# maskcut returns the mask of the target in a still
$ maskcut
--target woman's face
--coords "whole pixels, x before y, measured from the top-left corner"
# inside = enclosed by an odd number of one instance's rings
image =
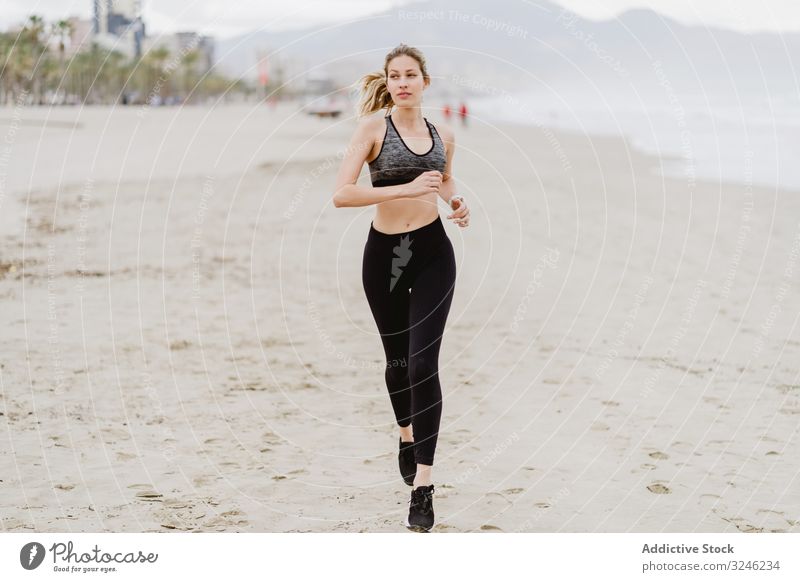
[[[387,70],[387,87],[394,103],[397,107],[412,106],[417,107],[421,104],[423,90],[427,86],[423,78],[418,62],[413,57],[402,55],[390,60]]]

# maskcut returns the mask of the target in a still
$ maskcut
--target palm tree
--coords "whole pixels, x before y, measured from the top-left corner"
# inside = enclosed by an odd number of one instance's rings
[[[150,98],[154,93],[166,98],[174,91],[200,98],[223,94],[248,92],[249,88],[242,81],[232,81],[210,72],[201,76],[197,66],[198,60],[202,58],[202,51],[196,48],[186,53],[179,64],[181,68],[176,79],[170,79],[173,67],[166,67],[171,52],[163,46],[152,49],[137,61],[130,60],[120,53],[108,50],[94,43],[67,58],[66,39],[74,32],[71,20],[62,20],[46,25],[42,17],[34,14],[28,17],[20,29],[7,32],[0,32],[0,104],[17,101],[22,96],[26,102],[41,103],[54,92],[57,98],[63,91],[70,95],[77,95],[81,101],[111,103],[118,101],[122,91],[139,94],[137,101]]]
[[[182,62],[183,72],[182,76],[183,84],[182,91],[184,95],[184,100],[188,99],[190,94],[196,89],[199,77],[196,65],[200,58],[201,52],[197,49],[193,49],[184,55]]]
[[[20,35],[20,42],[22,62],[22,66],[21,73],[27,73],[27,78],[35,102],[41,103],[42,98],[41,75],[39,68],[41,64],[41,60],[46,50],[46,46],[43,36],[45,27],[43,17],[36,15],[30,15]]]
[[[103,66],[103,76],[105,88],[105,102],[115,103],[119,101],[122,93],[125,90],[130,71],[130,67],[127,57],[118,51],[111,51],[108,55]]]
[[[64,67],[66,47],[65,44],[65,39],[71,36],[73,29],[73,24],[68,20],[63,19],[54,23],[51,27],[52,34],[58,37],[59,41],[58,47],[59,59],[59,64],[58,68],[59,76],[59,81],[56,90],[57,93],[64,81]]]
[[[150,101],[150,93],[154,93],[163,98],[167,84],[168,80],[163,76],[164,70],[164,65],[169,58],[171,52],[164,46],[151,49],[145,56],[144,61],[147,74],[147,81],[144,93]]]
[[[71,61],[70,68],[72,72],[70,80],[70,92],[79,96],[81,102],[86,104],[96,101],[102,84],[101,65],[105,57],[105,52],[97,43],[92,42],[87,49],[75,55]]]
[[[8,102],[8,97],[12,90],[11,86],[13,82],[12,78],[13,74],[12,68],[13,62],[11,58],[11,52],[13,45],[13,39],[10,34],[6,33],[0,32],[0,55],[2,55],[2,61],[0,61],[0,106]]]

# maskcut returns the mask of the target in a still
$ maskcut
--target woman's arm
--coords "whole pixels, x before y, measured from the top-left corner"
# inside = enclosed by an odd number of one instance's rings
[[[338,208],[343,207],[357,207],[366,206],[400,198],[406,197],[405,188],[406,184],[379,187],[359,186],[351,183],[340,187],[335,193],[333,199],[334,206]]]
[[[442,184],[439,193],[440,197],[450,206],[450,199],[457,193],[456,190],[455,181],[451,175],[448,179],[443,178]]]
[[[453,220],[455,224],[463,228],[469,225],[469,209],[462,196],[457,195],[455,180],[452,173],[452,168],[455,146],[454,133],[450,127],[446,126],[442,126],[443,134],[442,138],[446,148],[446,164],[442,179],[442,183],[439,192],[440,197],[444,200],[453,211],[453,212],[446,217]],[[456,203],[455,207],[452,203]]]
[[[439,195],[450,207],[450,200],[452,196],[456,194],[456,189],[455,180],[452,173],[452,166],[455,147],[454,134],[450,128],[444,125],[440,125],[439,131],[446,149],[446,165],[442,177],[442,183],[439,191]]]
[[[401,198],[407,195],[407,184],[380,187],[360,186],[355,184],[374,142],[374,132],[371,119],[362,119],[358,125],[343,158],[337,177],[333,201],[334,207],[361,207]]]

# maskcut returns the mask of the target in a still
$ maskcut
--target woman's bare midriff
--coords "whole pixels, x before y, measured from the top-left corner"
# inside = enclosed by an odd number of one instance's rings
[[[373,227],[380,232],[387,234],[397,234],[417,229],[434,221],[438,215],[438,194],[433,193],[411,198],[396,199],[376,204],[376,213],[372,223]],[[378,156],[381,148],[385,130],[385,123],[381,123],[378,128],[379,132],[376,136],[376,140],[368,157],[368,162]]]
[[[372,223],[374,228],[380,232],[387,234],[397,234],[417,229],[434,221],[438,215],[438,194],[432,193],[412,198],[400,199],[383,202],[376,205],[376,213]]]

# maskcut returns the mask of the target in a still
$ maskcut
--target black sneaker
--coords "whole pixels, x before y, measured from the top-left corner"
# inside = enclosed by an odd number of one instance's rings
[[[398,458],[400,473],[407,485],[412,486],[416,473],[416,463],[414,455],[414,442],[404,442],[400,439]]]
[[[411,495],[411,500],[409,506],[409,514],[406,523],[407,528],[413,531],[420,532],[429,532],[434,523],[434,513],[432,499],[434,491],[434,484],[427,486],[421,486],[412,490]]]

